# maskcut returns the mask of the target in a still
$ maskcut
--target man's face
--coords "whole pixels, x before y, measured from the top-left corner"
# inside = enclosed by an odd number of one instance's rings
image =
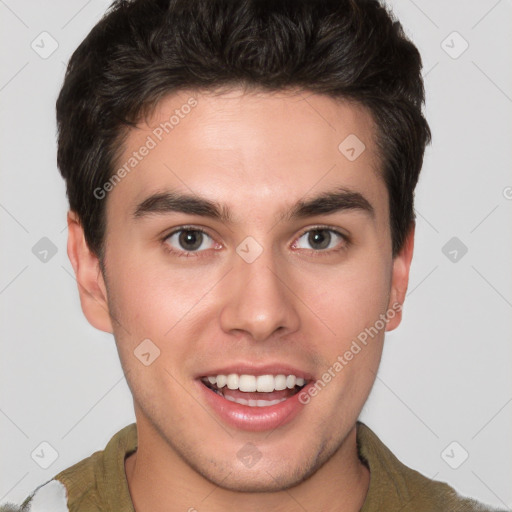
[[[200,474],[222,487],[240,490],[273,490],[288,487],[309,477],[339,449],[353,428],[374,381],[381,355],[384,333],[399,324],[399,312],[384,328],[382,320],[405,291],[408,265],[391,254],[388,197],[375,150],[373,122],[365,109],[319,95],[284,93],[243,94],[237,90],[219,96],[182,92],[162,100],[149,121],[130,131],[116,168],[130,169],[107,195],[106,287],[112,327],[126,378],[133,394],[140,440],[163,458],[181,459]],[[184,211],[178,200],[146,200],[156,194],[186,195],[216,203],[221,214],[229,211],[229,218],[215,218],[207,208]],[[335,191],[342,194],[298,211],[297,204]]]

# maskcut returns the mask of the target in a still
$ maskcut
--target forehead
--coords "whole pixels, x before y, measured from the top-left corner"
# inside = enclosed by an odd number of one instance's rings
[[[221,203],[243,205],[245,211],[259,205],[263,208],[277,208],[280,202],[289,204],[311,191],[317,193],[341,186],[357,190],[362,188],[377,203],[384,189],[374,142],[375,127],[370,112],[361,105],[306,92],[244,92],[235,89],[221,94],[195,91],[180,91],[161,100],[150,116],[129,132],[114,172],[124,169],[123,176],[111,190],[108,209],[120,201],[126,206],[136,204],[151,194],[170,189],[212,198]]]

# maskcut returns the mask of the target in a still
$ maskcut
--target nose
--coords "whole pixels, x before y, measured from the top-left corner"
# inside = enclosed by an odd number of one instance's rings
[[[243,332],[255,341],[263,341],[273,336],[288,334],[297,330],[300,324],[300,318],[296,307],[298,300],[292,289],[290,278],[284,270],[278,268],[273,260],[272,251],[264,251],[253,263],[248,263],[237,256],[233,270],[228,275],[224,285],[225,301],[220,316],[221,327],[226,332],[231,334]]]

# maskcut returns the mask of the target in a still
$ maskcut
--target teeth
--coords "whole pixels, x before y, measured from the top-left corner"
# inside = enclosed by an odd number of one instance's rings
[[[239,385],[238,387],[240,391],[249,392],[253,392],[257,390],[257,380],[255,376],[249,375],[241,375],[239,378]]]
[[[287,388],[291,389],[292,388],[295,386],[296,381],[296,377],[293,375],[288,375],[287,379],[286,377],[286,382]]]
[[[224,398],[229,401],[230,401],[244,405],[248,405],[248,400],[241,398],[236,399],[228,395],[227,394]],[[252,399],[251,402],[253,401]]]
[[[284,375],[280,374],[275,377],[274,382],[275,390],[283,390],[287,388],[287,377]]]
[[[287,375],[282,374],[274,375],[269,374],[257,376],[245,374],[232,374],[226,375],[220,374],[215,376],[209,376],[203,379],[213,385],[216,384],[217,388],[220,389],[227,385],[227,388],[233,390],[238,389],[244,392],[263,392],[267,393],[287,389],[292,389],[296,386],[303,386],[306,382],[304,378],[293,375]],[[266,402],[264,405],[268,405]]]
[[[274,375],[262,375],[257,377],[257,391],[260,392],[270,392],[274,391],[275,387],[275,380],[273,376]]]
[[[225,399],[242,405],[247,405],[253,407],[266,407],[271,406],[286,400],[286,398],[279,399],[273,400],[267,401],[269,400],[262,400],[260,399],[256,400],[250,399],[252,400],[248,400],[241,398],[234,398],[230,396],[224,396]]]
[[[229,374],[227,377],[227,387],[232,390],[237,389],[238,389],[239,385],[239,376],[236,374]]]

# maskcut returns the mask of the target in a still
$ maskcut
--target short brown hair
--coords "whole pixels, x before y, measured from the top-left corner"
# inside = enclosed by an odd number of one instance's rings
[[[424,92],[420,55],[390,11],[376,0],[117,0],[72,55],[57,103],[58,143],[58,166],[66,182],[70,209],[78,214],[89,248],[102,260],[104,255],[105,201],[98,199],[92,192],[111,178],[126,129],[134,125],[165,95],[187,89],[213,89],[223,86],[242,86],[271,91],[294,88],[357,101],[369,109],[376,124],[383,176],[390,198],[390,220],[393,255],[398,253],[414,220],[414,191],[422,165],[425,147],[432,137],[422,111]]]

